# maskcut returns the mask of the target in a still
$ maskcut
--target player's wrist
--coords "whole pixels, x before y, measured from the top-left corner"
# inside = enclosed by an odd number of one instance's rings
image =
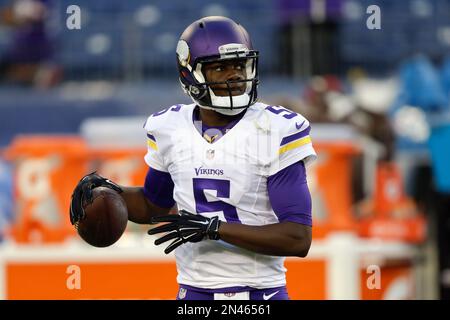
[[[220,238],[219,230],[221,223],[221,222],[218,216],[211,218],[210,223],[206,232],[208,239],[213,240],[219,240]]]

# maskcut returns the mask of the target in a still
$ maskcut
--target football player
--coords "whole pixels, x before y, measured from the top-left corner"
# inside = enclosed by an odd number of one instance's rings
[[[257,101],[258,73],[258,52],[253,49],[248,33],[241,25],[226,17],[212,16],[195,21],[181,34],[176,51],[180,82],[183,89],[194,101],[188,105],[177,104],[151,115],[144,125],[147,135],[148,152],[145,157],[149,170],[143,187],[130,187],[120,186],[94,173],[86,176],[80,181],[72,195],[71,220],[73,224],[84,216],[82,203],[91,201],[91,188],[106,186],[119,191],[127,204],[130,221],[143,224],[158,224],[147,232],[152,235],[162,234],[155,242],[156,246],[170,241],[165,250],[167,254],[174,250],[177,264],[179,289],[178,299],[241,299],[246,300],[289,299],[286,287],[284,260],[286,256],[306,257],[311,244],[311,197],[308,189],[305,167],[316,155],[311,142],[309,122],[302,116],[280,106],[269,106]],[[168,214],[173,206],[177,206],[177,214]]]

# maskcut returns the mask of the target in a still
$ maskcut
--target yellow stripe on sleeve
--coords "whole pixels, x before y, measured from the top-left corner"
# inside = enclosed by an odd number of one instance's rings
[[[294,141],[288,144],[287,144],[279,149],[279,155],[280,155],[290,150],[300,147],[309,143],[311,143],[311,139],[310,136],[306,136],[306,137]]]
[[[147,143],[148,147],[154,149],[156,151],[158,150],[156,142],[148,138],[147,141]]]

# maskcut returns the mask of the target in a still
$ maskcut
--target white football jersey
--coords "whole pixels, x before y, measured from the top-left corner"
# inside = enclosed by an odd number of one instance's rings
[[[309,134],[309,122],[303,116],[281,107],[257,103],[249,107],[242,119],[223,136],[212,144],[206,141],[197,129],[193,119],[194,104],[173,106],[150,116],[145,125],[148,135],[148,151],[144,159],[150,167],[160,171],[169,172],[174,183],[173,197],[177,204],[178,210],[182,209],[208,217],[217,216],[223,221],[257,226],[279,222],[270,204],[267,188],[267,177],[303,159],[307,163],[316,157]],[[178,274],[178,283],[201,288],[213,289],[237,286],[248,286],[260,289],[286,285],[285,276],[284,257],[271,256],[259,254],[232,245],[220,240],[206,240],[196,243],[186,243],[178,247],[175,252]]]

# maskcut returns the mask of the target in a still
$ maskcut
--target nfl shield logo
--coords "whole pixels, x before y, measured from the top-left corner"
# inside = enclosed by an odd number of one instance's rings
[[[180,288],[179,293],[179,299],[184,299],[186,296],[187,290],[183,288]]]
[[[215,150],[210,149],[208,150],[207,150],[206,154],[206,158],[210,160],[214,158],[215,152]]]
[[[230,297],[229,298],[234,296],[236,294],[234,293],[226,293],[224,294],[226,297]]]

